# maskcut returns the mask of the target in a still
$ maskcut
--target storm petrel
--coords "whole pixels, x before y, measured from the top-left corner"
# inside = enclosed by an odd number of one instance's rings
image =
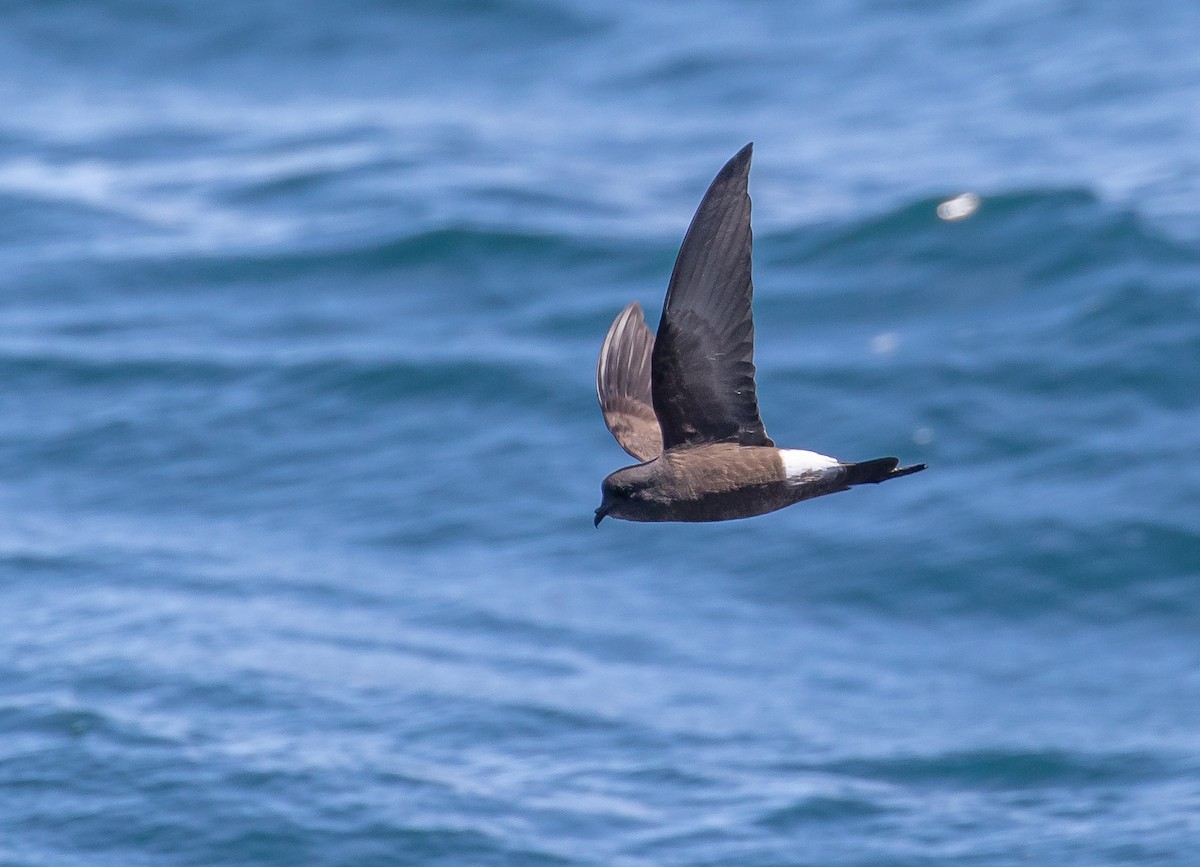
[[[642,463],[615,471],[602,482],[603,501],[595,513],[596,526],[606,516],[639,522],[708,522],[752,517],[860,484],[877,483],[924,470],[924,463],[900,468],[898,458],[886,457],[860,462],[845,462],[807,450],[777,448],[763,427],[757,404],[753,355],[750,201],[747,186],[753,146],[749,143],[721,169],[703,198],[685,236],[671,276],[657,335],[650,334],[640,306],[633,301],[616,317],[601,348],[597,370],[597,392],[607,426],[623,449]]]

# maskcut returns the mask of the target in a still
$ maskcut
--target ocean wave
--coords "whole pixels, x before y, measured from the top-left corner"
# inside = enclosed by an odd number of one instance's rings
[[[841,776],[904,785],[998,790],[1055,787],[1104,787],[1166,779],[1184,773],[1177,763],[1152,754],[1090,754],[1057,750],[1021,750],[1001,749],[947,753],[937,755],[842,761],[820,766],[820,770]]]

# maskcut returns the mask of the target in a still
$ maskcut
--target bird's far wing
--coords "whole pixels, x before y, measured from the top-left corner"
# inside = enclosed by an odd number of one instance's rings
[[[774,446],[764,429],[757,406],[753,352],[750,202],[747,185],[753,145],[748,144],[721,169],[703,198],[687,232],[672,273],[652,355],[653,406],[663,434],[663,448],[705,443],[730,442],[756,446]]]
[[[651,394],[651,359],[655,338],[645,323],[641,306],[633,301],[620,312],[609,329],[599,355],[596,378],[597,392],[607,427],[624,450],[639,461],[648,461],[658,456],[662,450],[662,434],[653,408]]]

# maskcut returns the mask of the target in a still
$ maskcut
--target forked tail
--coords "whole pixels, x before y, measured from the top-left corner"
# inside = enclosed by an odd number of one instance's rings
[[[912,474],[926,469],[926,464],[918,464],[900,468],[898,458],[892,457],[886,457],[855,463],[847,463],[842,465],[847,473],[845,483],[850,486],[869,483],[878,483],[888,480]]]

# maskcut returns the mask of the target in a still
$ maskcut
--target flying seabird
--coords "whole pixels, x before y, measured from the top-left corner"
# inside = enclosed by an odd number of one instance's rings
[[[895,456],[848,463],[808,450],[777,448],[763,427],[757,404],[753,355],[750,201],[747,188],[753,143],[740,150],[719,172],[703,198],[685,236],[671,276],[656,336],[649,331],[638,302],[632,302],[617,315],[602,345],[597,366],[597,391],[606,425],[624,450],[642,463],[615,471],[602,482],[603,501],[595,513],[596,526],[606,516],[640,522],[733,520],[767,513],[804,500],[925,470],[924,463],[903,467]]]

